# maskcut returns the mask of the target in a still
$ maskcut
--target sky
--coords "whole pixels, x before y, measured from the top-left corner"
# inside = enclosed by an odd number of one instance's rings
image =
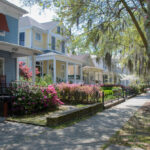
[[[45,10],[44,11],[40,9],[40,7],[36,5],[30,8],[31,7],[26,7],[21,4],[19,0],[6,0],[9,1],[11,3],[12,3],[18,6],[19,7],[20,7],[24,9],[30,13],[24,16],[29,16],[35,19],[36,21],[41,22],[46,22],[50,21],[55,18],[56,14],[54,13],[55,12],[49,9]]]

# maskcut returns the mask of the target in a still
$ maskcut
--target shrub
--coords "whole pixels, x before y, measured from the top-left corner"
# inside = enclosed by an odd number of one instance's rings
[[[41,86],[47,86],[52,84],[53,83],[51,75],[46,75],[42,78],[43,77],[36,77],[36,85]]]
[[[59,105],[64,104],[58,99],[57,94],[57,93],[54,87],[50,85],[46,88],[42,88],[35,86],[23,85],[25,86],[19,86],[15,85],[15,86],[10,87],[9,91],[12,96],[13,94],[14,98],[12,102],[12,110],[13,114],[17,114],[18,115],[35,113],[40,111],[54,107],[56,107]]]
[[[19,64],[19,68],[20,76],[25,80],[30,80],[32,76],[32,72],[30,68],[26,65],[25,64],[24,62],[20,61]],[[38,75],[40,73],[37,67],[36,69],[36,75]]]
[[[111,90],[104,90],[104,96],[108,97],[106,96],[110,95],[113,95],[113,91]]]
[[[102,90],[112,90],[114,87],[118,87],[123,88],[123,86],[118,84],[101,84],[100,86]]]
[[[56,85],[61,101],[69,103],[94,103],[99,101],[100,99],[100,93],[101,95],[99,88],[99,87],[91,85],[90,86],[88,85],[72,84],[62,83],[57,85]]]
[[[114,95],[118,95],[118,96],[122,94],[122,88],[118,86],[119,87],[114,87],[112,88],[113,94]]]

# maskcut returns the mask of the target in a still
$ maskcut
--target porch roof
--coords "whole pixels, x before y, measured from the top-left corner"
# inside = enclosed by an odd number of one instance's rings
[[[89,72],[90,71],[103,72],[103,70],[99,68],[90,66],[84,66],[83,69],[83,71],[88,71]]]
[[[18,57],[31,56],[34,55],[41,54],[43,53],[39,50],[29,48],[15,44],[10,43],[6,42],[0,41],[0,50],[4,51],[9,52],[12,54],[12,57]]]
[[[83,62],[77,59],[71,58],[70,56],[58,54],[53,52],[48,52],[50,53],[41,54],[43,55],[38,55],[36,58],[37,61],[50,60],[57,59],[55,60],[67,62],[70,63],[77,64],[81,65],[82,63]]]

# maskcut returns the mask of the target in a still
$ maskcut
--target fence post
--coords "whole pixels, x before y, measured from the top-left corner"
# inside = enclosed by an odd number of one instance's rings
[[[123,88],[123,99],[125,100],[126,99],[125,96],[125,90]]]
[[[104,102],[104,90],[102,93],[102,103],[103,109],[105,109]]]

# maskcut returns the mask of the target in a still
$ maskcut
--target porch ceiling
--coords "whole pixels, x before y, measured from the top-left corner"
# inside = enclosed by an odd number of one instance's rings
[[[94,72],[92,71],[99,72],[103,72],[103,70],[99,68],[95,67],[88,66],[84,66],[83,69],[83,71],[88,72],[92,72],[90,71]]]
[[[15,44],[13,44],[6,42],[0,41],[0,50],[4,51],[9,52],[12,54],[12,57],[19,57],[30,56],[40,54],[42,54],[42,52],[38,50],[29,48]]]
[[[50,53],[42,54],[43,55],[38,55],[36,59],[37,61],[50,60],[56,59],[57,61],[61,61],[70,63],[82,65],[82,61],[80,61],[76,59],[70,57],[70,56],[58,54],[51,52]]]

